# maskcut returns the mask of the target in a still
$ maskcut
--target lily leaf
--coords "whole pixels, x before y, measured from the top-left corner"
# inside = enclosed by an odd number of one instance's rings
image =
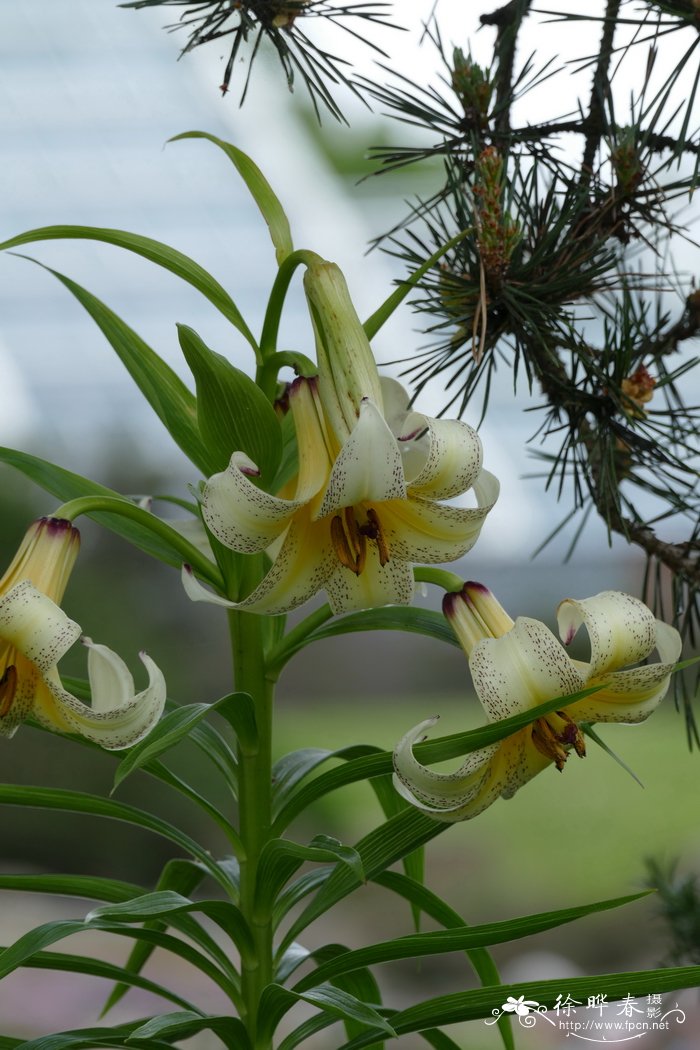
[[[620,907],[648,895],[647,891],[635,894],[576,907],[541,913],[478,926],[465,926],[432,932],[412,934],[351,951],[319,966],[316,970],[302,978],[293,989],[299,992],[306,991],[318,982],[325,982],[347,973],[383,962],[434,955],[483,947],[518,939],[568,923],[584,916]]]
[[[237,694],[226,696],[211,704],[201,703],[177,707],[164,716],[144,740],[130,749],[121,761],[115,772],[113,790],[132,773],[175,746],[191,733],[192,729],[206,717],[220,708],[236,702]]]
[[[150,813],[120,802],[86,793],[70,791],[64,789],[0,784],[0,804],[32,807],[91,815],[118,820],[157,834],[167,839],[200,862],[208,873],[228,892],[231,888],[230,877],[224,867],[216,862],[208,850],[174,825]]]
[[[62,502],[66,502],[79,497],[106,497],[128,503],[119,493],[40,458],[17,450],[0,447],[0,461],[19,471]],[[163,537],[131,518],[105,511],[88,513],[90,517],[152,557],[180,569],[185,556],[181,542],[177,547],[168,543]]]
[[[392,1015],[392,1024],[399,1035],[416,1032],[439,1025],[443,1026],[490,1016],[494,1010],[499,1010],[508,997],[523,997],[551,1009],[560,995],[567,995],[583,1003],[589,996],[602,995],[610,1002],[630,996],[657,994],[700,985],[700,965],[571,978],[566,980],[537,981],[478,989],[429,999]],[[372,1035],[358,1037],[343,1045],[339,1050],[360,1050],[372,1045]]]
[[[220,1038],[225,1045],[245,1050],[250,1044],[245,1027],[238,1018],[227,1016],[202,1015],[193,1011],[183,1011],[175,1013],[171,1013],[152,1018],[134,1030],[124,1043],[128,1046],[141,1040],[148,1040],[161,1037],[169,1042],[176,1038],[185,1039],[204,1031],[210,1031]]]
[[[372,315],[365,321],[363,326],[365,333],[370,341],[419,281],[439,260],[443,256],[472,231],[466,230],[458,233],[433,254],[412,274],[406,279],[401,281],[398,287]]]
[[[163,919],[174,913],[200,912],[205,915],[230,937],[243,957],[249,959],[254,953],[252,938],[248,925],[237,907],[228,901],[203,900],[193,901],[172,890],[161,890],[139,896],[130,901],[100,906],[89,913],[85,920],[86,924],[103,923],[128,923]]]
[[[329,985],[320,987],[303,994],[296,993],[286,989],[279,985],[274,984],[266,986],[262,994],[258,1010],[258,1038],[261,1043],[269,1042],[282,1016],[298,1002],[303,1001],[315,1006],[335,1019],[356,1021],[364,1025],[370,1032],[369,1044],[376,1043],[378,1034],[388,1035],[392,1037],[396,1034],[391,1025],[370,1005],[359,1000],[347,992]]]
[[[233,452],[242,451],[255,463],[265,484],[272,483],[282,456],[282,438],[279,422],[273,408],[261,390],[250,377],[235,367],[224,357],[209,349],[195,331],[184,325],[178,325],[178,334],[182,351],[195,378],[197,390],[197,418],[200,431],[206,446],[207,456],[216,471],[226,470]]]
[[[86,239],[104,242],[129,250],[162,267],[187,282],[208,299],[237,329],[245,337],[257,354],[257,343],[229,294],[212,276],[197,263],[179,251],[148,237],[116,229],[70,225],[56,225],[31,230],[0,243],[0,251],[42,241],[61,239]]]
[[[364,881],[364,872],[361,859],[356,850],[351,847],[345,846],[335,839],[324,835],[315,836],[308,847],[285,839],[274,839],[267,842],[262,850],[258,866],[258,876],[253,914],[266,916],[271,913],[272,906],[280,889],[305,861],[320,862],[338,862],[348,868],[359,882]]]
[[[237,985],[237,972],[230,962],[228,955],[192,915],[181,913],[169,913],[166,921],[157,921],[146,924],[148,929],[163,930],[170,924],[204,950],[229,978],[233,984]],[[166,861],[155,888],[159,891],[170,890],[188,896],[199,884],[207,873],[199,864],[179,858]],[[130,975],[139,974],[157,946],[150,941],[138,940],[132,949],[125,965],[125,972]],[[102,1010],[103,1017],[128,991],[128,983],[123,980],[115,985]],[[138,890],[120,900],[129,900],[146,891]]]
[[[188,139],[205,139],[220,148],[234,165],[246,184],[268,226],[270,235],[275,250],[278,266],[293,250],[293,244],[288,220],[280,202],[260,170],[248,156],[230,143],[208,133],[197,131],[191,131],[176,135],[168,141],[172,142]]]

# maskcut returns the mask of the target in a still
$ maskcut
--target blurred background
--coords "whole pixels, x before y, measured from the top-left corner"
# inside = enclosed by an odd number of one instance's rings
[[[277,70],[258,63],[245,107],[238,109],[235,72],[230,96],[219,97],[223,61],[214,46],[176,60],[184,39],[161,28],[176,9],[125,11],[108,0],[27,0],[0,8],[0,238],[56,222],[117,227],[159,239],[196,259],[228,289],[253,330],[259,330],[275,264],[264,224],[227,159],[206,142],[165,143],[182,130],[201,129],[231,141],[255,158],[288,210],[296,245],[311,248],[341,264],[362,317],[387,296],[398,271],[393,259],[366,245],[405,214],[406,201],[439,185],[440,167],[373,177],[366,146],[404,140],[407,133],[350,99],[342,100],[352,128],[341,128],[328,116],[319,130],[301,94],[289,96]],[[598,748],[560,776],[551,769],[513,800],[445,833],[428,851],[428,881],[473,923],[628,893],[642,886],[648,855],[689,873],[700,864],[697,813],[700,760],[687,749],[682,722],[671,703],[641,727],[608,727],[603,736],[641,778],[644,788]],[[0,261],[0,444],[24,449],[128,494],[184,496],[199,477],[175,449],[99,331],[56,278],[31,262],[6,255]],[[281,682],[277,746],[279,753],[302,746],[334,747],[360,739],[389,748],[414,723],[440,712],[442,733],[479,722],[462,652],[412,636],[374,634],[324,642],[295,658]],[[644,569],[641,559],[591,519],[569,562],[563,562],[572,534],[562,536],[534,559],[533,552],[569,510],[545,490],[527,450],[537,392],[515,398],[506,368],[482,428],[486,464],[502,481],[502,495],[475,550],[455,570],[490,585],[510,611],[553,621],[557,601],[615,587],[639,594]],[[82,553],[64,606],[91,636],[116,648],[137,669],[136,651],[145,646],[164,669],[174,700],[211,701],[230,689],[225,622],[219,609],[189,605],[176,576],[85,521]],[[251,368],[247,346],[189,286],[131,254],[86,240],[34,245],[25,254],[79,281],[125,320],[189,383],[174,324],[185,322],[240,368]],[[97,823],[6,809],[0,812],[0,864],[5,871],[80,871],[151,883],[169,853],[165,843]],[[668,951],[668,935],[652,900],[495,952],[508,981],[656,966]],[[106,993],[98,982],[24,970],[0,982],[0,1033],[27,1036],[94,1021]],[[114,760],[25,727],[12,742],[1,741],[3,780],[109,792]],[[54,509],[53,500],[3,467],[0,548],[9,562],[29,520]],[[354,896],[334,920],[333,939],[360,945],[362,923],[384,924],[387,936],[405,931],[410,917],[370,886]],[[297,835],[322,832],[353,842],[376,816],[373,796],[358,789],[331,798]],[[438,61],[429,43],[418,46],[421,22],[429,17],[433,3],[404,0],[399,16],[412,26],[410,34],[383,32],[380,42],[398,66],[428,81]],[[472,980],[462,959],[442,970],[429,961],[388,971],[387,984],[397,1000],[461,989]],[[6,944],[40,920],[84,913],[84,904],[4,894],[0,900],[0,943]],[[445,41],[488,55],[491,31],[475,32],[483,5],[441,0],[438,11]],[[426,341],[407,306],[376,340],[380,362],[408,356]],[[298,290],[290,297],[283,336],[287,346],[312,352],[304,306]],[[137,778],[120,789],[120,798],[168,810],[167,789]],[[537,26],[538,46],[556,54],[572,28]],[[114,1021],[154,1009],[147,996],[134,993],[114,1012]],[[496,1045],[496,1037],[479,1022],[463,1036],[475,1050]],[[694,1046],[689,1025],[658,1043],[666,1050]],[[194,780],[206,775],[185,746],[179,760]],[[437,413],[444,391],[429,389],[420,408]],[[565,81],[573,97],[589,83],[586,71]],[[78,652],[66,659],[66,672],[84,674]],[[115,948],[90,935],[97,952]]]

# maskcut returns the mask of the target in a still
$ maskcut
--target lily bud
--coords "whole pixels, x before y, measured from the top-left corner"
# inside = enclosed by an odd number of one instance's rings
[[[32,524],[27,531],[18,550],[0,582],[0,598],[20,581],[27,580],[53,601],[59,604],[65,592],[69,577],[79,552],[80,534],[70,521],[61,518],[43,517]]]
[[[343,274],[336,264],[320,260],[309,266],[305,273],[304,284],[316,334],[320,392],[325,414],[340,443],[345,441],[356,426],[362,401],[368,398],[383,412],[383,403],[380,382],[375,361],[368,340],[353,304]]]

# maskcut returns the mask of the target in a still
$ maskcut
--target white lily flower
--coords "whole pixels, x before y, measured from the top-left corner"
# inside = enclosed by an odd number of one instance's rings
[[[391,380],[382,382],[394,427],[393,431],[378,405],[368,398],[361,399],[353,428],[342,442],[327,420],[316,380],[299,378],[291,385],[290,400],[299,450],[299,470],[292,498],[270,495],[256,486],[257,467],[242,452],[234,452],[227,470],[208,479],[203,492],[202,513],[208,528],[222,544],[244,554],[268,550],[274,563],[258,587],[239,604],[210,594],[186,568],[182,579],[190,598],[263,613],[282,613],[296,607],[324,588],[335,613],[394,603],[410,604],[414,590],[412,563],[447,563],[464,555],[476,541],[485,518],[498,497],[498,479],[481,469],[482,449],[477,433],[464,422],[438,420],[405,410],[409,400],[398,383]],[[478,506],[469,509],[440,502],[472,489]]]
[[[586,662],[571,659],[559,639],[540,621],[520,616],[514,623],[486,587],[468,582],[460,593],[447,594],[442,606],[468,656],[474,686],[490,723],[529,710],[555,697],[570,695],[600,684],[600,690],[541,718],[498,743],[467,756],[462,766],[452,774],[438,773],[420,764],[412,750],[437,719],[430,719],[413,728],[398,744],[394,753],[396,789],[415,806],[440,821],[460,821],[476,816],[500,796],[508,799],[525,783],[553,762],[561,772],[572,748],[582,758],[586,751],[580,723],[595,722],[637,723],[647,718],[667,693],[671,672],[681,653],[681,638],[675,629],[657,619],[640,600],[611,590],[583,600],[564,599],[557,612],[560,637],[568,645],[583,624],[590,639],[590,659]],[[647,659],[655,649],[661,662],[634,667],[628,666]]]
[[[69,521],[44,517],[30,528],[15,558],[0,582],[0,736],[10,737],[29,715],[51,729],[83,735],[109,749],[120,749],[134,744],[148,733],[162,713],[166,696],[165,682],[159,669],[146,654],[140,654],[149,674],[149,687],[136,695],[132,677],[119,657],[106,647],[82,639],[89,646],[88,669],[93,707],[86,706],[63,687],[56,664],[81,635],[80,626],[66,616],[57,603],[61,600],[79,549],[79,534]]]

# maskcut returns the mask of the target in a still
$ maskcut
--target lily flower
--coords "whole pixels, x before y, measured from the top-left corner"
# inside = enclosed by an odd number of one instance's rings
[[[468,755],[462,766],[453,774],[438,773],[420,764],[412,750],[437,719],[426,720],[406,734],[394,750],[395,785],[400,794],[422,811],[441,821],[453,822],[475,817],[500,796],[508,798],[551,763],[561,772],[572,749],[582,758],[586,753],[581,723],[609,722],[638,723],[647,718],[667,693],[671,673],[682,649],[679,632],[656,618],[640,600],[620,592],[606,591],[584,600],[565,599],[558,607],[557,618],[562,644],[543,622],[521,616],[514,623],[489,590],[477,583],[467,582],[460,593],[446,594],[442,607],[468,657],[474,687],[491,723],[534,708],[552,698],[574,694],[594,685],[600,690],[537,719],[530,725],[495,744]],[[565,648],[584,625],[590,640],[590,658],[587,662],[571,659]],[[636,667],[630,666],[647,659],[655,648],[661,661]]]
[[[410,604],[414,590],[412,563],[447,563],[464,555],[476,542],[484,520],[498,496],[498,481],[481,467],[482,452],[478,434],[464,422],[438,420],[404,410],[409,400],[398,383],[390,380],[381,384],[396,427],[392,430],[380,407],[368,398],[361,400],[355,426],[340,447],[327,421],[316,380],[299,378],[291,385],[290,400],[299,451],[299,471],[291,498],[267,494],[254,484],[258,467],[240,451],[233,454],[227,470],[210,478],[203,489],[202,514],[207,527],[221,543],[243,554],[269,550],[273,565],[255,590],[237,604],[210,594],[186,568],[182,578],[189,597],[262,613],[281,613],[297,607],[323,588],[335,613],[389,604]],[[443,502],[472,488],[478,506],[466,509]]]
[[[149,674],[149,687],[136,695],[133,680],[122,659],[105,646],[82,639],[88,650],[88,671],[93,705],[89,708],[63,687],[56,664],[81,635],[81,628],[59,608],[79,547],[79,533],[68,520],[44,517],[30,527],[13,561],[0,581],[0,736],[11,737],[29,715],[50,729],[82,735],[108,749],[121,749],[137,742],[150,731],[162,712],[167,694],[162,674],[147,654],[140,654]]]
[[[433,419],[409,410],[406,391],[394,380],[380,380],[369,344],[338,266],[319,259],[306,271],[305,287],[317,340],[319,376],[313,379],[299,378],[291,385],[289,401],[297,439],[299,467],[293,490],[269,495],[255,484],[259,468],[242,452],[234,451],[227,470],[210,478],[203,488],[202,516],[210,532],[224,545],[240,553],[269,552],[273,566],[253,592],[236,604],[210,593],[185,566],[182,579],[190,598],[273,615],[294,609],[324,588],[335,613],[389,604],[410,604],[414,590],[412,563],[446,563],[463,556],[475,543],[485,518],[497,499],[499,486],[495,477],[482,469],[482,448],[477,433],[463,421]],[[473,489],[477,506],[468,509],[443,502]]]

